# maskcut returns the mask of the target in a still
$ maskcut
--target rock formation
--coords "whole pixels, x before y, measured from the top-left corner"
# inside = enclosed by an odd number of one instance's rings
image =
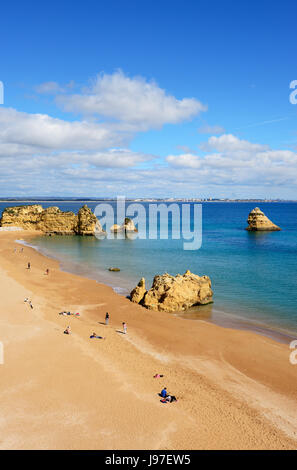
[[[87,205],[84,205],[83,207],[79,209],[78,214],[77,233],[81,235],[94,235],[95,231],[102,232],[102,228],[100,223],[97,218],[93,213],[90,208],[89,209]]]
[[[122,226],[123,230],[125,230],[125,232],[136,232],[138,231],[134,224],[133,220],[130,220],[132,219],[126,217]]]
[[[143,299],[147,291],[145,287],[145,280],[143,277],[139,282],[137,286],[131,291],[130,296],[130,300],[135,303],[140,303]]]
[[[110,231],[115,233],[120,232],[138,232],[137,228],[136,228],[132,219],[126,217],[124,220],[124,222],[122,225],[114,224],[110,229]]]
[[[9,207],[4,209],[0,222],[0,227],[8,227],[10,226],[19,227],[26,230],[37,230],[47,234],[71,235],[75,234],[80,235],[94,235],[95,230],[102,231],[102,228],[98,220],[89,208],[85,205],[80,209],[77,216],[72,212],[63,212],[57,207],[50,207],[45,209],[40,205],[32,205],[28,206],[23,206]]]
[[[160,311],[172,312],[186,310],[193,306],[200,305],[204,305],[212,302],[213,293],[211,289],[211,282],[209,276],[199,276],[188,271],[182,275],[172,276],[167,273],[155,276],[151,289],[146,292],[145,285],[145,280],[142,278],[137,287],[133,289],[130,295],[130,299],[134,302],[138,303],[149,309]]]
[[[117,224],[114,224],[110,229],[110,231],[116,233],[122,231],[121,226]]]
[[[257,207],[256,208],[252,210],[249,214],[247,222],[249,224],[246,230],[251,231],[279,231],[282,229],[276,225],[268,219],[262,211]]]

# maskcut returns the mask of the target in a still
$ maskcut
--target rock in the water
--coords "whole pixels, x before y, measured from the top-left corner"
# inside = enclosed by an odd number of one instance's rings
[[[114,224],[110,229],[110,231],[116,233],[122,231],[122,229],[120,225],[116,224]]]
[[[268,219],[262,211],[257,207],[256,208],[252,210],[249,214],[247,222],[249,224],[246,230],[251,231],[279,231],[282,229],[276,225]]]
[[[151,289],[146,292],[144,279],[142,279],[136,288],[130,293],[130,299],[134,302],[140,303],[147,308],[158,311],[172,312],[186,310],[193,306],[200,305],[204,305],[212,302],[213,293],[211,287],[211,282],[209,276],[199,276],[188,271],[183,275],[172,276],[167,273],[155,276]]]
[[[109,271],[114,272],[119,272],[120,270],[120,268],[112,267],[111,268],[110,266]]]
[[[131,291],[130,296],[130,300],[133,302],[137,303],[141,303],[144,297],[147,292],[145,285],[145,280],[143,277],[139,282],[137,286]]]
[[[114,224],[110,229],[110,231],[115,233],[120,232],[138,232],[137,228],[136,228],[132,219],[126,217],[124,220],[124,222],[122,225]]]
[[[45,209],[40,205],[31,205],[27,206],[23,206],[9,207],[4,209],[0,222],[0,227],[7,227],[12,226],[19,227],[25,230],[37,230],[47,234],[71,235],[75,234],[80,235],[94,235],[95,228],[102,230],[100,223],[96,217],[86,205],[80,209],[78,215],[76,215],[72,212],[63,212],[57,207],[50,207]]]
[[[133,220],[129,218],[126,217],[122,226],[123,230],[125,230],[127,232],[136,232],[138,231],[134,224]]]

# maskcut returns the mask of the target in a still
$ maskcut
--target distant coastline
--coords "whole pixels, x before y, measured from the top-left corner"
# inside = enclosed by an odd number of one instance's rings
[[[146,203],[153,202],[166,202],[170,203],[179,202],[187,202],[210,203],[255,203],[296,203],[297,200],[277,199],[239,199],[217,198],[148,198],[126,198],[125,200],[128,202],[142,202]],[[20,198],[0,198],[0,203],[7,202],[30,202],[34,203],[39,202],[39,203],[56,202],[100,202],[105,201],[111,202],[115,202],[118,200],[115,198],[56,198],[26,198],[28,199]]]

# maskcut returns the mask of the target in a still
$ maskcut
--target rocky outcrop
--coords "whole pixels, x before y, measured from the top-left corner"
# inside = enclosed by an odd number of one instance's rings
[[[142,278],[137,287],[133,289],[130,295],[130,299],[134,302],[138,303],[149,309],[160,311],[173,312],[186,310],[194,306],[201,305],[205,305],[212,302],[213,293],[211,287],[211,282],[209,276],[199,276],[188,271],[182,275],[172,276],[167,273],[155,276],[151,289],[146,292],[145,285],[145,280]]]
[[[36,226],[40,219],[43,208],[41,205],[33,205],[29,206],[25,206],[9,207],[4,209],[0,221],[0,226],[5,227],[14,226],[31,230],[37,230]]]
[[[267,216],[257,207],[256,208],[252,210],[249,214],[247,222],[249,224],[246,230],[251,231],[279,231],[282,229],[269,220]]]
[[[122,230],[120,225],[116,224],[114,224],[110,229],[110,231],[114,233],[121,232]]]
[[[101,225],[96,217],[86,205],[82,207],[76,216],[73,212],[63,212],[57,207],[50,207],[45,209],[40,205],[25,206],[9,207],[4,209],[0,222],[0,227],[8,227],[10,226],[19,227],[26,230],[37,230],[47,234],[71,235],[75,234],[80,235],[94,235],[95,230],[102,231]]]
[[[125,230],[125,232],[136,232],[138,231],[134,224],[133,220],[129,218],[125,218],[124,223],[122,226],[123,230]]]
[[[132,219],[126,217],[124,220],[124,222],[122,225],[114,224],[110,229],[110,231],[116,233],[123,232],[127,233],[128,232],[138,232],[137,228],[136,228]]]
[[[80,235],[94,235],[95,231],[101,233],[103,233],[103,231],[100,223],[97,218],[93,213],[90,208],[86,205],[83,206],[83,207],[79,209],[78,213],[77,232]]]
[[[131,291],[130,296],[130,300],[135,303],[140,303],[143,299],[145,295],[147,292],[145,285],[145,280],[143,277],[139,282],[137,286]]]
[[[76,233],[77,227],[77,216],[72,212],[65,212],[61,211],[58,207],[50,207],[45,209],[40,213],[40,217],[36,225],[36,229],[45,233],[49,234],[70,235]]]

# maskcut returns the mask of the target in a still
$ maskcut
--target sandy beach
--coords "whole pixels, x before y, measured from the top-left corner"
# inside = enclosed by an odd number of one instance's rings
[[[0,232],[0,276],[1,294],[0,339],[4,346],[4,364],[0,365],[0,449],[295,449],[297,445],[297,367],[289,362],[290,346],[252,332],[225,328],[200,320],[188,320],[169,314],[149,311],[116,294],[111,288],[91,280],[61,271],[58,262],[48,258],[31,248],[15,243],[16,239],[30,239],[30,232]],[[176,403],[161,404],[158,394],[164,386],[179,399]],[[81,313],[79,317],[58,315],[63,310]],[[103,325],[106,311],[110,314],[109,326]],[[89,339],[93,331],[106,339]],[[122,321],[127,323],[128,331],[126,335],[122,334]],[[72,331],[71,335],[62,334],[68,324]],[[24,298],[29,298],[34,306],[32,310]],[[163,378],[153,379],[155,373],[164,374]],[[26,269],[29,261],[32,269]]]

